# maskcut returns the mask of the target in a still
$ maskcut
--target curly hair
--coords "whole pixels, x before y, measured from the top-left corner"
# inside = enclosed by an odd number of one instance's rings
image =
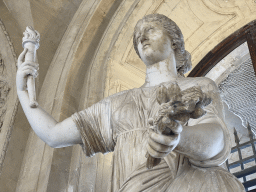
[[[139,29],[139,26],[144,22],[156,22],[156,23],[161,25],[167,32],[171,40],[172,44],[176,47],[174,51],[175,52],[176,64],[176,68],[179,75],[184,76],[185,73],[191,70],[192,65],[191,62],[191,57],[190,53],[186,51],[184,45],[184,41],[182,33],[176,23],[167,17],[161,14],[151,14],[145,16],[137,22],[137,23],[134,30],[133,36],[133,40],[134,48],[138,56],[141,58],[138,51],[137,44],[136,35]]]

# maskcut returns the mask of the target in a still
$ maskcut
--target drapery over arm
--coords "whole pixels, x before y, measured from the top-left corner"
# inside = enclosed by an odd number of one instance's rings
[[[72,118],[80,132],[83,143],[81,145],[84,152],[88,157],[92,156],[96,153],[100,152],[103,153],[112,152],[114,149],[114,142],[112,138],[111,115],[111,102],[109,99],[105,99],[100,102],[95,104],[88,108],[72,115]]]

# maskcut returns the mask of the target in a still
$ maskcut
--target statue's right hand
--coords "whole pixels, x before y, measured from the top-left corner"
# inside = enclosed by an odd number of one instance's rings
[[[19,55],[18,62],[18,68],[16,77],[16,81],[17,91],[25,91],[27,88],[27,79],[30,74],[36,78],[38,76],[39,64],[35,63],[32,61],[23,61],[25,60],[25,56],[28,51],[28,50],[26,47],[23,52]]]

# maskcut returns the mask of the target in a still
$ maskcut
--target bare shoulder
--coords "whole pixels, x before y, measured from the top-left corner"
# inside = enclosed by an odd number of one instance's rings
[[[183,78],[187,81],[192,82],[199,85],[203,86],[211,84],[212,85],[216,86],[216,83],[212,80],[210,78],[204,77],[185,77],[187,78]]]
[[[198,77],[200,78],[199,81],[199,87],[200,85],[203,91],[211,92],[215,92],[215,93],[219,92],[218,88],[215,82],[212,80],[206,77]]]
[[[188,77],[181,79],[180,84],[181,82],[181,84],[185,89],[191,87],[196,86],[200,86],[204,92],[210,92],[208,91],[218,92],[218,88],[215,82],[212,80],[206,77]]]

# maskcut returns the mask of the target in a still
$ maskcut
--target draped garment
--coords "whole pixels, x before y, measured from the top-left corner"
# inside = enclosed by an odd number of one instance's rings
[[[244,191],[243,185],[230,173],[219,166],[229,157],[231,147],[230,142],[229,133],[223,121],[222,106],[217,87],[214,82],[206,78],[185,78],[177,83],[183,90],[195,85],[201,86],[203,92],[207,92],[213,99],[212,103],[205,108],[208,114],[198,119],[190,119],[187,125],[191,126],[202,123],[208,119],[217,119],[222,128],[224,135],[224,148],[219,154],[212,158],[204,161],[196,161],[174,151],[164,158],[159,165],[150,170],[147,170],[145,164],[146,145],[148,136],[148,119],[157,115],[159,109],[159,105],[156,100],[156,92],[157,86],[151,87],[138,88],[118,93],[112,96],[108,97],[84,110],[74,114],[72,117],[81,134],[83,143],[82,146],[84,152],[89,157],[99,152],[104,153],[113,152],[113,168],[111,184],[108,191],[115,192],[134,192],[139,191],[156,192],[239,192]],[[171,82],[164,83],[167,87]]]

